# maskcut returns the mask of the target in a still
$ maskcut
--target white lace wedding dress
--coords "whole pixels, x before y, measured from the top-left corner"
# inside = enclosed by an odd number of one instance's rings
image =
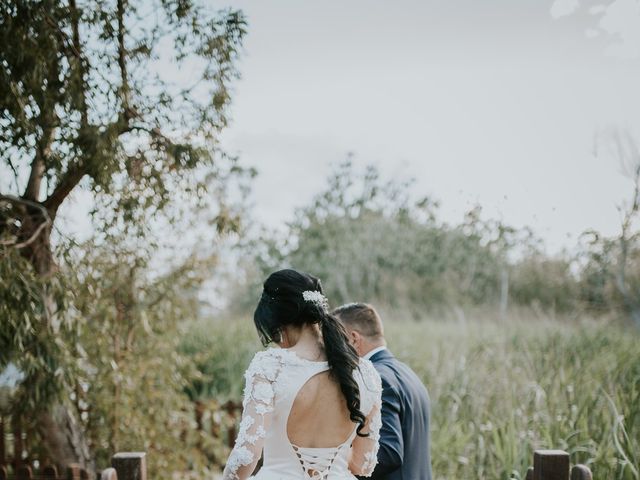
[[[294,445],[289,440],[287,433],[287,421],[297,394],[307,381],[317,374],[329,370],[328,362],[316,362],[304,359],[289,349],[273,348],[256,354],[245,374],[246,383],[243,404],[243,413],[235,446],[229,458],[223,474],[223,480],[242,480],[249,478],[260,480],[354,480],[354,476],[349,469],[349,464],[358,466],[357,475],[370,476],[376,464],[380,426],[381,384],[379,375],[368,360],[360,360],[359,368],[353,372],[360,391],[360,409],[367,418],[367,425],[364,431],[370,431],[367,437],[356,436],[356,423],[350,436],[340,445],[328,448],[306,448]],[[249,477],[263,451],[264,455],[262,467],[254,477]]]

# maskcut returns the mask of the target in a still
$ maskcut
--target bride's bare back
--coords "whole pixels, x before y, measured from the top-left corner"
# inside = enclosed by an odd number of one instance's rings
[[[315,375],[307,381],[298,393],[292,407],[287,424],[287,432],[289,440],[292,444],[300,447],[315,448],[335,447],[345,442],[353,431],[354,424],[350,419],[349,411],[339,385],[326,370]]]

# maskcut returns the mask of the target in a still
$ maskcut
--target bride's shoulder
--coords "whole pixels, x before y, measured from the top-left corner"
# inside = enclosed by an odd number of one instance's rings
[[[282,355],[280,351],[281,349],[270,348],[266,350],[257,352],[251,361],[245,373],[245,379],[250,380],[258,376],[262,377],[269,381],[274,382],[282,366],[283,362]]]

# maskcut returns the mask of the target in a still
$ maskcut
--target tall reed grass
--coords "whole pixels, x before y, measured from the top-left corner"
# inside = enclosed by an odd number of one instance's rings
[[[590,466],[596,479],[640,480],[640,336],[636,332],[600,322],[570,323],[522,319],[509,322],[488,322],[386,321],[386,332],[390,349],[416,371],[427,387],[432,401],[432,454],[435,479],[522,479],[532,462],[533,449],[556,448],[569,451],[572,463],[584,463]],[[196,357],[204,374],[201,395],[222,398],[239,398],[242,386],[242,372],[259,346],[249,318],[194,326],[183,341],[185,351]]]

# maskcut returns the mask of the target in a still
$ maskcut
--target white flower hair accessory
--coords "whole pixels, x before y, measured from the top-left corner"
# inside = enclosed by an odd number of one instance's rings
[[[321,293],[317,291],[312,291],[309,290],[302,292],[303,299],[307,302],[310,302],[315,304],[326,311],[329,307],[327,298]]]

